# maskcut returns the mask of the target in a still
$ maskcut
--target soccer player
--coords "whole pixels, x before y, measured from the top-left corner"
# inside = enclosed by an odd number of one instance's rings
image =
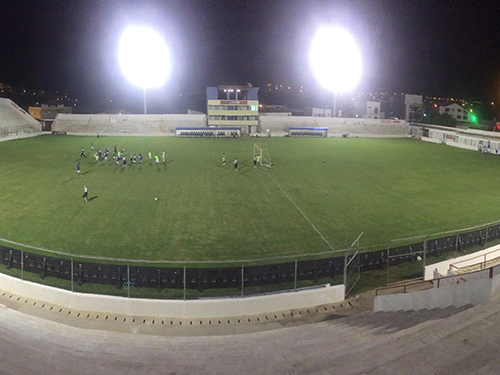
[[[238,162],[237,158],[235,158],[234,163],[235,172],[236,171],[238,171]]]
[[[139,153],[139,161],[142,166],[142,164],[143,158],[141,153],[140,155]]]
[[[83,176],[79,173],[81,172],[80,167],[80,163],[78,163],[77,166],[77,176]]]
[[[87,155],[86,157],[84,149],[82,146],[81,153],[81,157],[85,157],[86,159]]]
[[[163,164],[165,164],[165,152],[163,149],[162,154]]]
[[[83,197],[85,202],[87,202],[88,194],[88,190],[85,184],[83,190],[84,194],[81,196]]]
[[[114,149],[114,153],[117,154],[117,146],[115,143]]]
[[[94,151],[93,141],[91,144],[91,150]]]
[[[222,165],[225,165],[226,161],[226,157],[224,152],[222,155]]]
[[[123,156],[123,166],[126,167],[127,165],[126,160],[126,156]]]
[[[151,160],[152,156],[151,152],[150,151],[148,152],[149,160]]]
[[[133,163],[135,166],[136,162],[136,156],[134,153],[133,158]]]
[[[159,164],[159,158],[158,154],[156,154],[155,159],[156,160],[156,164]]]
[[[257,165],[257,163],[258,157],[256,156],[255,155],[253,159],[254,167],[255,169]]]

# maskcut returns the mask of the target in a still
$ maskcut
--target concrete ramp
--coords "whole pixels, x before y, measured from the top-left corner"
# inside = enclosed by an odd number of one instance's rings
[[[11,100],[10,99],[0,98],[0,140],[4,140],[29,137],[41,134],[41,124]]]

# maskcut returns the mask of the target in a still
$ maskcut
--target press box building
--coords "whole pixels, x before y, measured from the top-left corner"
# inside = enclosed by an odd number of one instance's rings
[[[245,86],[230,86],[222,85],[217,87],[207,87],[207,123],[208,127],[215,127],[240,128],[242,133],[255,133],[258,131],[259,119],[259,113],[258,88],[249,85]]]

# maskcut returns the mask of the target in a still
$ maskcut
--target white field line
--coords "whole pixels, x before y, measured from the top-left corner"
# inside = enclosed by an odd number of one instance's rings
[[[264,170],[276,185],[290,201],[302,215],[307,221],[311,226],[319,235],[323,240],[332,250],[333,251],[335,251],[334,247],[329,243],[329,242],[315,226],[300,208],[294,201],[286,192],[277,182],[265,168],[263,168]]]
[[[44,248],[32,246],[1,238],[0,241],[24,247],[30,249],[39,250],[51,254],[61,255],[66,257],[75,258],[88,259],[93,261],[97,260],[120,261],[118,262],[131,263],[168,264],[216,264],[239,263],[257,262],[274,260],[278,260],[311,256],[326,255],[346,250],[340,250],[328,251],[317,253],[302,254],[279,256],[263,258],[248,259],[226,260],[220,261],[216,260],[196,261],[192,260],[188,261],[162,260],[157,261],[136,259],[118,258],[107,257],[75,254],[52,250]]]

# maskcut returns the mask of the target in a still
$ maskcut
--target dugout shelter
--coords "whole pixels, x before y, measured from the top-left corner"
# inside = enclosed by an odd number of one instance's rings
[[[241,128],[239,127],[202,127],[180,127],[175,129],[176,136],[179,137],[212,137],[210,138],[219,137],[231,137],[236,138],[241,136]]]
[[[289,137],[327,137],[328,135],[328,128],[324,127],[291,127],[289,130]]]

